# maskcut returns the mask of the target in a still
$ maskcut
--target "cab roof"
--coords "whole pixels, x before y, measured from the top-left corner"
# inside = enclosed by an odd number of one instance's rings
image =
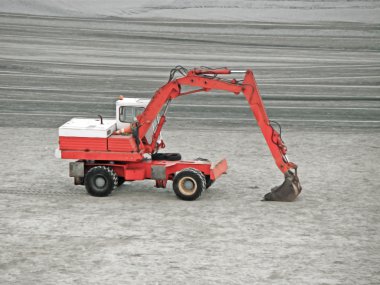
[[[122,98],[124,99],[117,100],[116,103],[117,106],[126,106],[141,107],[145,107],[149,104],[150,100],[151,99],[133,98]]]

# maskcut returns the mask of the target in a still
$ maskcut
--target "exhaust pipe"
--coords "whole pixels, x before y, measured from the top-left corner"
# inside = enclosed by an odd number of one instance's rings
[[[268,193],[264,196],[263,201],[276,201],[291,202],[295,200],[300,193],[301,193],[302,189],[297,173],[297,169],[296,168],[294,173],[290,170],[285,173],[285,180],[282,184],[271,189],[271,192]]]

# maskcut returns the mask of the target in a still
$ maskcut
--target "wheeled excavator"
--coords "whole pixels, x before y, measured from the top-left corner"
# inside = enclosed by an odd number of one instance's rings
[[[273,122],[269,120],[253,74],[252,70],[233,70],[226,68],[213,69],[204,67],[187,70],[180,65],[171,70],[168,82],[158,89],[150,100],[134,98],[121,98],[116,103],[116,119],[104,119],[100,114],[98,119],[73,118],[59,128],[59,147],[56,151],[56,156],[63,159],[75,159],[75,162],[70,162],[69,173],[76,185],[85,185],[87,192],[91,195],[101,197],[108,196],[115,189],[126,181],[133,181],[149,179],[155,180],[155,186],[165,188],[170,179],[173,183],[173,189],[178,198],[189,201],[195,200],[223,174],[227,172],[227,163],[224,159],[215,164],[206,159],[182,160],[180,154],[159,152],[166,146],[161,135],[161,131],[166,121],[166,116],[170,102],[180,96],[215,90],[224,90],[238,95],[242,93],[245,97],[259,126],[277,166],[285,177],[285,181],[279,186],[272,188],[270,192],[265,195],[263,200],[270,201],[293,201],[300,193],[302,189],[297,173],[297,165],[288,160],[286,147],[281,137],[281,131],[276,130]],[[231,79],[226,75],[243,73],[243,80]]]

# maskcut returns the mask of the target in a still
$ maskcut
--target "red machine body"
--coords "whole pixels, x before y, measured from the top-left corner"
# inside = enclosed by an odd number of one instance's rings
[[[76,177],[76,184],[86,183],[86,175],[92,168],[101,166],[113,171],[121,181],[128,181],[150,179],[156,180],[156,187],[165,187],[168,180],[174,180],[177,174],[185,169],[190,176],[182,185],[185,192],[186,185],[204,183],[200,174],[204,176],[204,180],[210,185],[221,175],[227,171],[227,163],[225,159],[214,165],[206,160],[187,161],[166,159],[157,160],[153,158],[160,149],[165,147],[164,141],[158,141],[163,126],[166,120],[165,115],[170,102],[177,97],[200,92],[206,92],[212,90],[222,90],[237,94],[243,93],[255,117],[277,166],[291,182],[292,188],[296,193],[289,199],[284,200],[293,200],[301,190],[297,175],[290,170],[296,170],[297,166],[286,158],[287,149],[279,134],[273,127],[267,116],[252,70],[240,71],[236,73],[244,73],[243,81],[221,78],[217,75],[228,75],[235,71],[226,68],[222,69],[212,69],[202,68],[188,71],[179,66],[172,70],[168,83],[157,90],[143,112],[136,117],[136,121],[129,128],[131,133],[124,135],[118,131],[105,138],[71,137],[60,136],[59,141],[61,154],[61,158],[68,159],[79,159],[72,168],[79,168],[81,171],[72,171],[71,176]],[[155,119],[158,122],[150,139],[146,136]],[[174,76],[177,71],[184,76],[175,79]],[[196,172],[198,176],[194,178],[190,177],[191,171]],[[183,87],[187,87],[191,91],[182,92]],[[272,196],[269,200],[282,200]]]

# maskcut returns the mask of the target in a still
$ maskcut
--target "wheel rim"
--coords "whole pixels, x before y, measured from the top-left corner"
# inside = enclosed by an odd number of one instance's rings
[[[197,184],[195,180],[193,178],[189,177],[184,177],[179,181],[178,185],[179,191],[183,194],[189,196],[187,195],[192,195],[196,192],[197,188]]]
[[[106,182],[105,178],[101,176],[97,176],[94,181],[95,186],[99,188],[103,188],[106,184]]]

